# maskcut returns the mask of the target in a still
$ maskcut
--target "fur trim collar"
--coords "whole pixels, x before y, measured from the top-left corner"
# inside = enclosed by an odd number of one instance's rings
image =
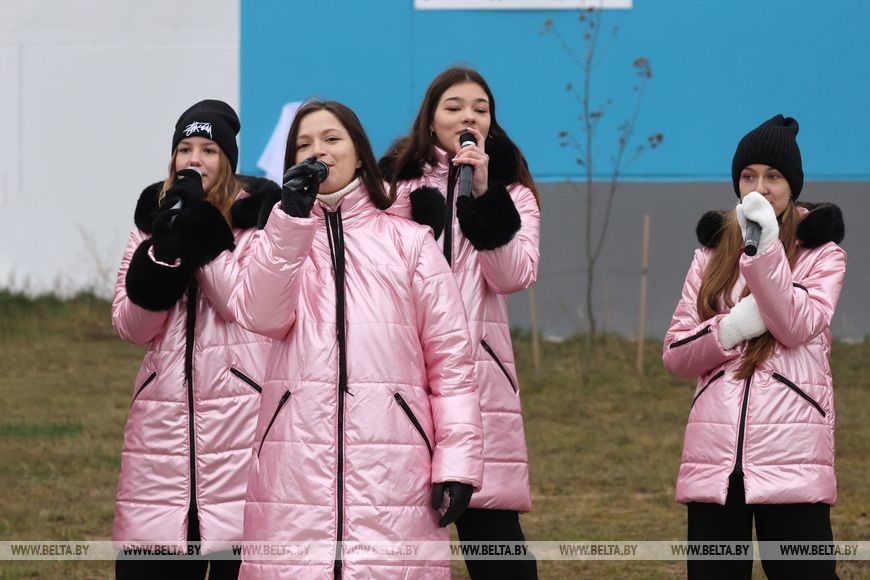
[[[492,137],[486,139],[485,150],[490,157],[489,168],[489,179],[490,185],[497,182],[506,185],[510,185],[517,170],[517,163],[512,142],[506,138],[496,138]],[[417,161],[411,161],[398,170],[398,181],[417,179],[423,176],[423,168]],[[380,159],[379,166],[382,176],[387,182],[391,181],[395,170],[395,165],[398,160],[395,156],[388,155]]]
[[[797,237],[803,246],[809,248],[815,248],[832,241],[839,244],[844,240],[845,232],[844,220],[840,208],[832,203],[822,202],[817,204],[805,203],[798,203],[798,208],[804,208],[807,212],[802,219],[797,228]],[[724,218],[727,211],[708,211],[700,219],[696,228],[696,235],[700,243],[705,247],[714,248],[718,246],[724,224]]]
[[[261,207],[267,205],[269,210],[280,199],[281,188],[270,180],[258,177],[241,175],[237,177],[247,195],[238,198],[231,208],[231,215],[234,228],[243,229],[258,227],[261,216]],[[146,233],[151,233],[153,220],[158,208],[158,199],[164,181],[158,181],[146,187],[142,192],[138,200],[134,214],[134,222],[137,228]]]

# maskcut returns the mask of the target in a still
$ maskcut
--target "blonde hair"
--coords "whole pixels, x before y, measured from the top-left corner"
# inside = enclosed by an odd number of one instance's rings
[[[720,309],[723,305],[729,308],[733,308],[732,292],[738,278],[739,262],[743,249],[742,233],[733,209],[724,215],[720,240],[704,272],[697,299],[697,311],[701,320],[707,320],[720,313]],[[751,376],[757,366],[767,360],[773,352],[777,341],[768,331],[762,335],[750,340],[742,356],[742,362],[735,375],[739,380]],[[787,207],[779,218],[779,238],[783,244],[790,267],[794,266],[797,253],[797,227],[802,218],[795,205],[793,200],[789,200]],[[749,288],[745,287],[741,293],[741,298],[749,294]]]
[[[223,151],[219,149],[219,170],[217,178],[211,188],[205,192],[207,201],[220,210],[229,225],[232,226],[230,211],[232,205],[241,188],[241,185],[234,173],[228,157]],[[158,197],[158,203],[162,203],[169,188],[176,183],[177,179],[176,163],[177,147],[169,162],[169,176],[164,182]]]

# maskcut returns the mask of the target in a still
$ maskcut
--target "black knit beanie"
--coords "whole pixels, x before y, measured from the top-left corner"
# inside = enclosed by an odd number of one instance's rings
[[[235,173],[238,159],[238,147],[236,141],[236,136],[240,129],[240,121],[234,110],[225,102],[218,100],[203,100],[193,105],[180,116],[176,124],[172,142],[172,151],[174,152],[179,142],[183,139],[194,136],[205,137],[217,143],[229,160],[234,174]]]
[[[742,170],[751,164],[762,164],[771,166],[781,172],[790,186],[792,199],[796,201],[803,187],[804,178],[800,151],[796,139],[799,129],[798,122],[793,118],[779,114],[766,121],[745,135],[738,144],[732,163],[732,176],[735,193],[740,198],[739,181]]]

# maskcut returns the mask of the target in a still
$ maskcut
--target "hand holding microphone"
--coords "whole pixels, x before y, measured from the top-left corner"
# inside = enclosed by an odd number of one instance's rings
[[[779,226],[775,212],[771,204],[766,200],[762,194],[753,191],[746,195],[736,207],[735,210],[737,219],[743,233],[744,243],[744,252],[750,256],[766,251],[779,237]]]
[[[473,166],[466,164],[460,166],[459,175],[459,197],[466,197],[471,195],[473,172]],[[478,140],[467,130],[460,134],[459,140],[460,152],[468,145],[476,145]]]
[[[483,140],[483,136],[476,128],[469,127],[459,135],[459,148],[453,160],[455,164],[460,164],[458,187],[458,197],[465,197],[475,194],[481,194],[486,191],[488,184],[488,157],[482,149],[477,147],[478,143]]]
[[[283,177],[282,196],[281,208],[289,215],[296,217],[308,217],[319,190],[319,186],[328,176],[329,169],[326,164],[312,156],[286,170]]]
[[[205,199],[205,194],[203,188],[201,171],[195,167],[189,167],[176,172],[176,182],[166,191],[166,203],[169,203],[173,209],[186,209]]]
[[[181,256],[182,240],[181,223],[177,219],[182,210],[190,208],[204,199],[201,173],[196,167],[190,167],[177,172],[176,181],[166,192],[164,202],[160,209],[155,216],[152,225],[152,240],[154,255],[157,260],[169,264],[173,263]]]

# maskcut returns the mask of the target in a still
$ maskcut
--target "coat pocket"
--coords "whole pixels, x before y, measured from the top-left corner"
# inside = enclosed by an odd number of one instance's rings
[[[421,424],[409,406],[400,393],[395,393],[394,398],[411,423],[412,425],[422,438],[425,443],[431,457],[433,454],[433,448]]]
[[[141,393],[147,386],[153,382],[157,375],[157,371],[153,371],[146,379],[137,390],[131,402],[131,406],[137,399]]]
[[[262,387],[259,385],[252,379],[234,367],[230,367],[230,372],[253,389],[258,393],[262,393]]]
[[[698,392],[693,399],[690,409],[693,408],[696,402],[699,398],[710,386],[714,382],[721,378],[725,374],[725,370],[721,370],[713,376]]]
[[[667,348],[671,349],[682,346],[700,338],[711,332],[711,326],[707,326],[695,334],[676,341],[670,344]]]
[[[773,373],[771,377],[783,384],[804,399],[820,413],[822,417],[826,417],[826,413],[820,404],[814,399],[801,389],[794,383],[778,373]]]
[[[286,390],[280,399],[277,406],[264,432],[257,451],[257,457],[259,457],[264,443],[278,415],[291,395],[291,391]]]
[[[511,377],[507,369],[495,353],[491,346],[484,339],[480,339],[480,343],[483,348],[490,356],[498,366],[508,381],[515,394],[518,392],[518,388]]]

